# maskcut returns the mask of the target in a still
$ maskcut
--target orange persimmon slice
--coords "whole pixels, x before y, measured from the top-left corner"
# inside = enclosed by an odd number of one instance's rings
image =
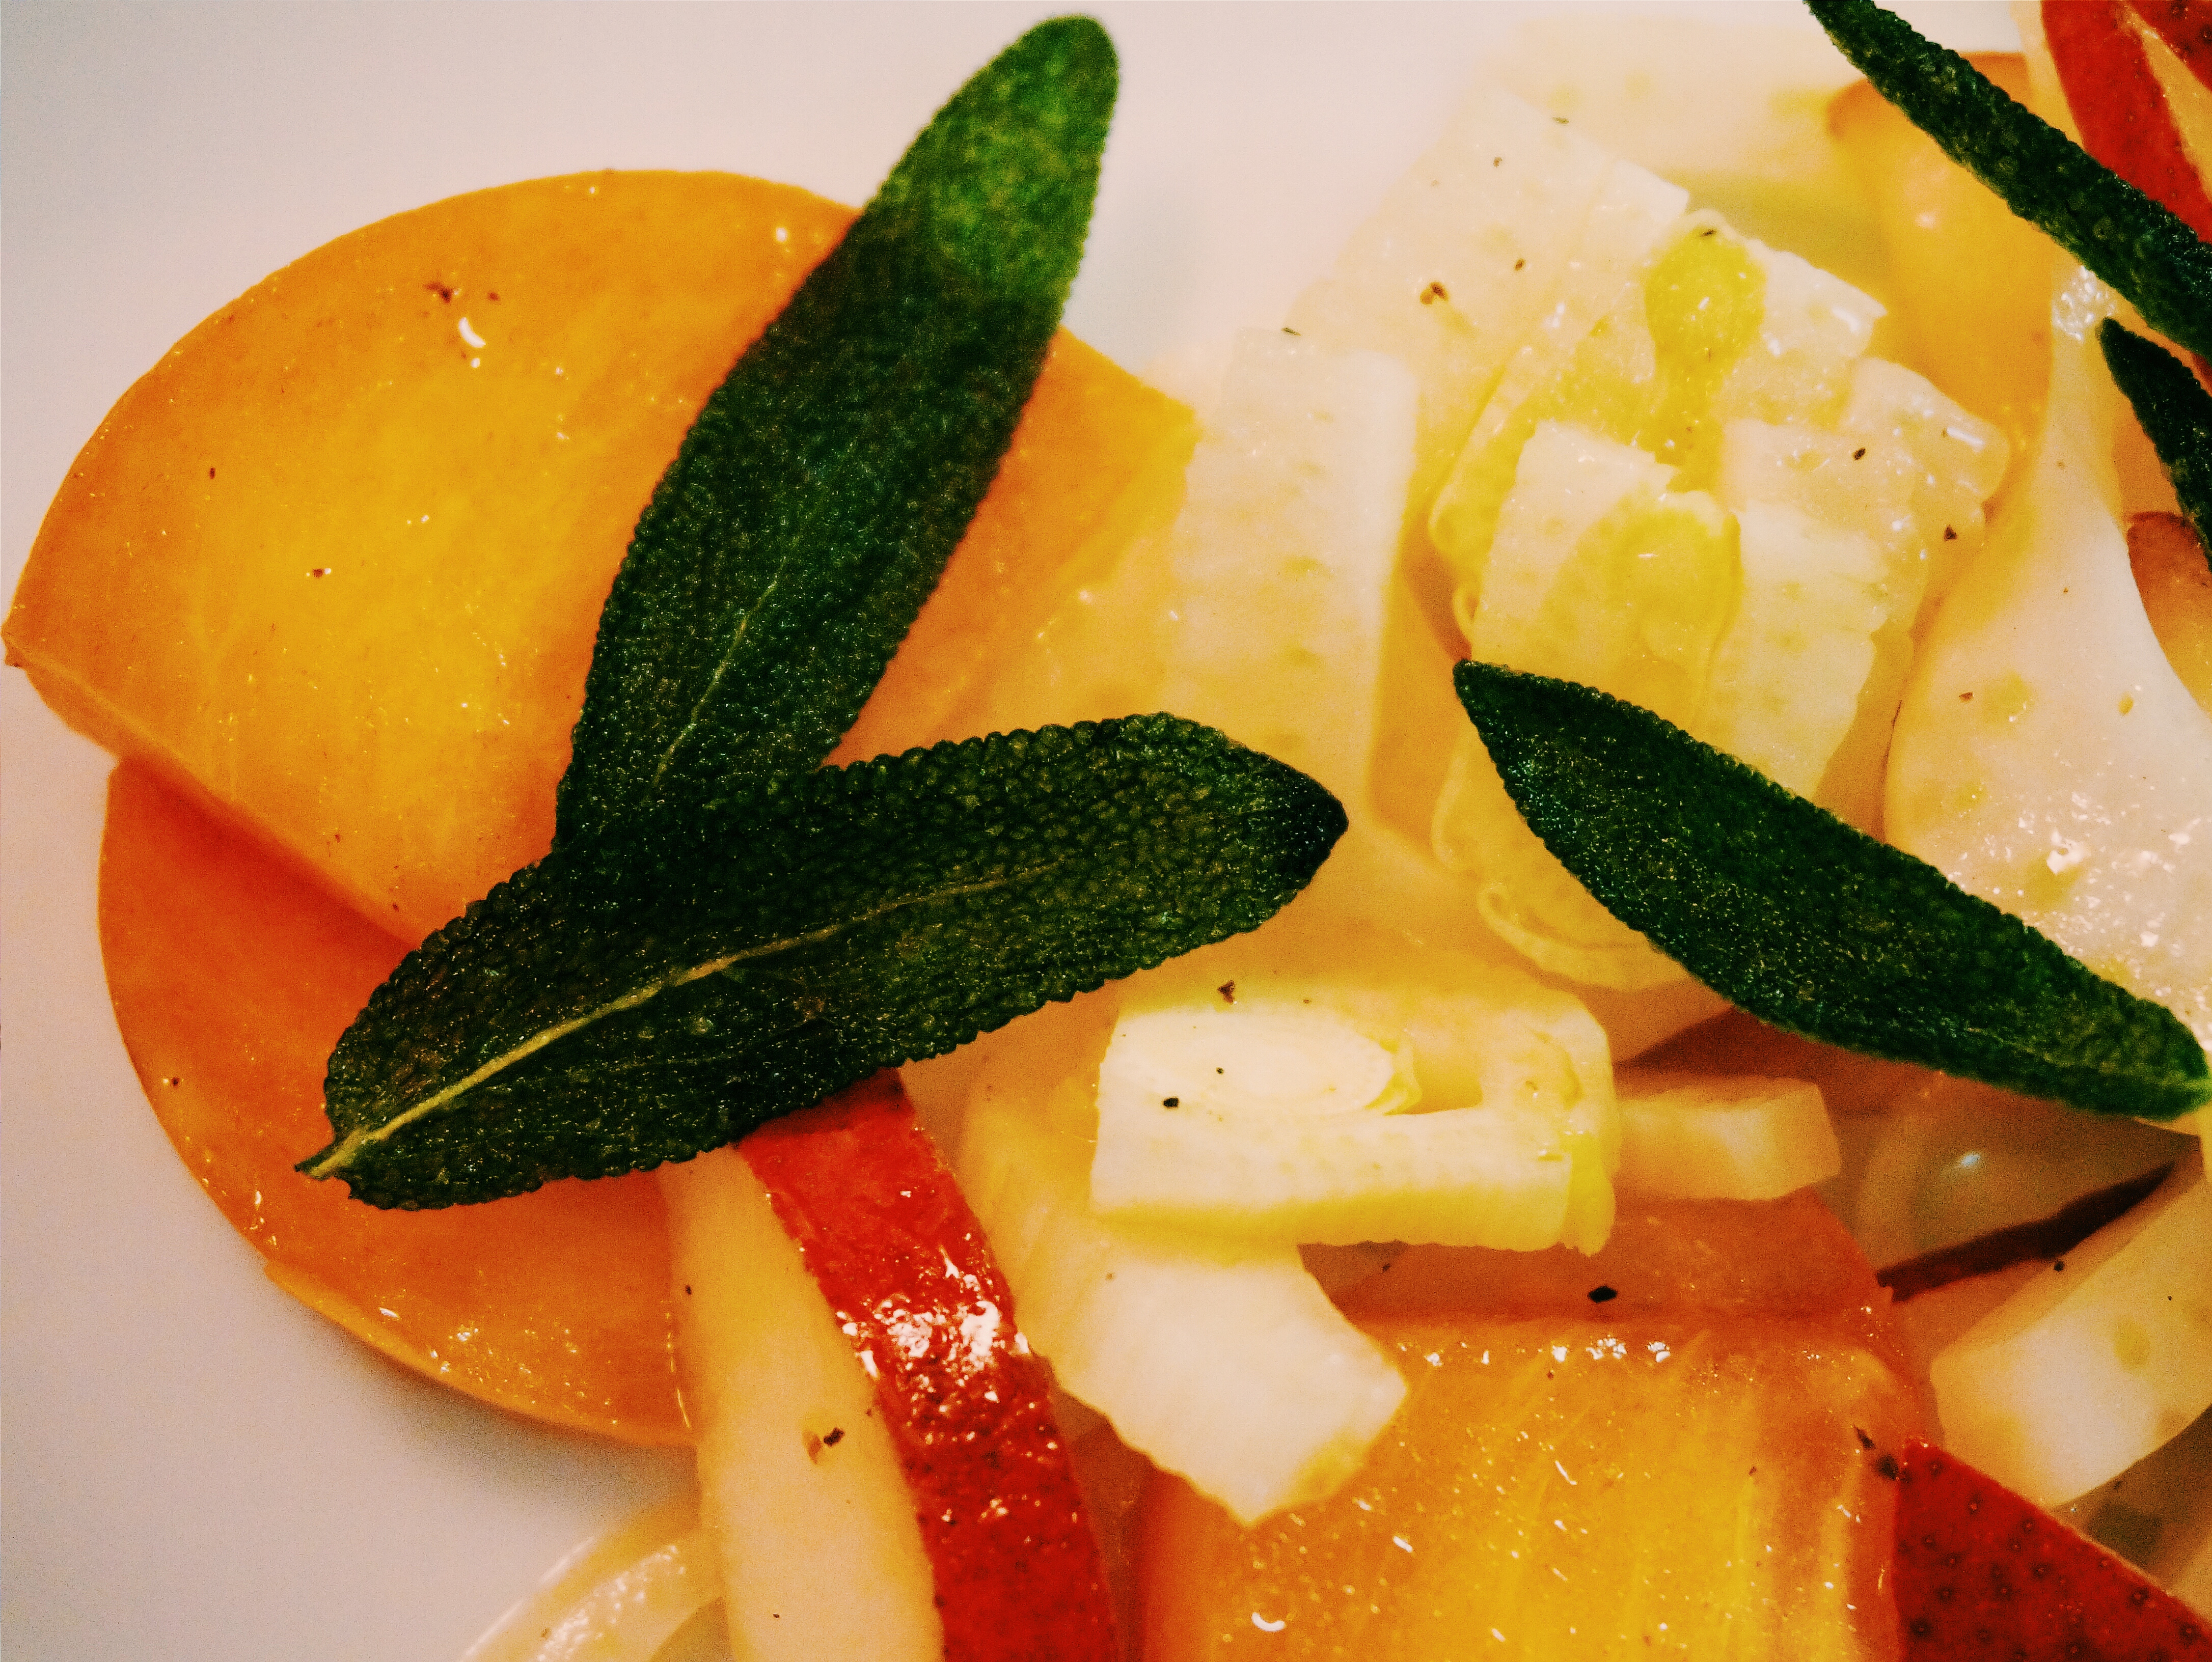
[[[664,1218],[658,1187],[646,1174],[592,1184],[568,1181],[485,1206],[429,1212],[380,1212],[291,1170],[326,1135],[320,1089],[330,1046],[408,948],[137,763],[126,761],[112,777],[100,875],[101,944],[118,1024],[139,1078],[180,1157],[230,1221],[264,1257],[272,1279],[386,1354],[471,1394],[544,1419],[646,1444],[688,1441],[677,1396]]]
[[[374,986],[420,937],[545,846],[601,603],[635,521],[700,402],[844,227],[850,211],[787,187],[718,174],[608,173],[533,181],[439,203],[346,236],[277,273],[203,324],[124,397],[78,458],[44,524],[6,626],[9,653],[64,719],[120,755],[102,860],[102,943],[121,1031],[151,1099],[186,1163],[289,1290],[390,1355],[488,1401],[642,1443],[686,1438],[671,1365],[663,1214],[649,1180],[561,1185],[497,1204],[436,1215],[378,1213],[291,1170],[326,1137],[319,1093],[326,1052]],[[1064,333],[1055,342],[994,487],[841,756],[958,737],[994,668],[1137,536],[1172,518],[1194,430],[1190,413]]]
[[[416,941],[545,849],[602,604],[638,516],[703,400],[848,222],[849,210],[788,187],[728,175],[613,173],[535,180],[436,203],[343,237],[276,273],[203,323],[124,396],[76,460],[41,526],[4,628],[9,656],[72,726],[193,786],[400,937]],[[1192,434],[1189,413],[1063,334],[1055,345],[994,491],[851,743],[868,754],[933,739],[989,665],[1106,563],[1128,527],[1172,511]]]
[[[1893,1451],[1918,1429],[1919,1409],[1884,1337],[1886,1298],[1847,1234],[1808,1192],[1775,1203],[1677,1203],[1625,1210],[1607,1247],[1594,1256],[1413,1248],[1340,1297],[1346,1312],[1389,1350],[1409,1384],[1407,1400],[1356,1476],[1335,1495],[1239,1529],[1224,1511],[1173,1479],[1156,1479],[1148,1502],[1143,1567],[1146,1656],[1407,1659],[1609,1655],[1879,1657],[1893,1648],[1893,1611],[1882,1590],[1891,1554]]]

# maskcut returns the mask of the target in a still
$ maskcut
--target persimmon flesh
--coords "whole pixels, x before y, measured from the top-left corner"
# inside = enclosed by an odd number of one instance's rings
[[[1893,1496],[1883,1454],[1917,1431],[1919,1409],[1887,1337],[1887,1300],[1848,1234],[1808,1192],[1779,1202],[1668,1203],[1625,1210],[1607,1246],[1595,1255],[1413,1248],[1340,1296],[1346,1312],[1390,1352],[1410,1387],[1401,1411],[1340,1493],[1240,1530],[1221,1509],[1171,1479],[1157,1479],[1142,1556],[1146,1655],[1163,1662],[1203,1656],[1418,1658],[1750,1654],[1848,1658],[1890,1654],[1895,1619],[1885,1592]]]
[[[377,1213],[291,1169],[325,1140],[320,1084],[329,1046],[409,946],[544,847],[602,602],[634,523],[700,402],[843,228],[850,211],[788,187],[718,174],[606,173],[528,182],[436,203],[343,237],[279,272],[199,326],[124,397],[80,456],[44,523],[5,628],[9,654],[62,716],[120,755],[103,852],[101,941],[124,1040],[179,1155],[286,1288],[389,1355],[486,1399],[550,1420],[645,1443],[686,1439],[671,1361],[663,1212],[649,1180],[559,1184],[514,1200],[437,1215]],[[1063,333],[1055,342],[994,488],[841,756],[958,737],[988,671],[1139,532],[1172,516],[1194,431],[1183,409]]]

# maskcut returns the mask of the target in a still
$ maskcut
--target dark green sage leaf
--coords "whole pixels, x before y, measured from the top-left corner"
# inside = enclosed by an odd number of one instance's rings
[[[1922,37],[1902,20],[1867,0],[1808,0],[1808,5],[1842,52],[1888,100],[2002,198],[2016,215],[2036,224],[2131,302],[2155,330],[2196,352],[2212,355],[2212,252],[2180,218],[2104,167],[2060,131],[1996,88],[1963,58]]]
[[[1589,688],[1469,662],[1454,672],[1458,694],[1522,814],[1557,858],[1621,921],[1644,934],[1713,989],[1769,1023],[1866,1053],[1912,1062],[2101,1112],[2169,1119],[2212,1100],[2204,1051],[2172,1013],[2100,978],[2018,919],[1954,886],[1928,864],[1870,838],[1650,713]]]
[[[2212,397],[2187,367],[2159,344],[2130,331],[2112,318],[2106,318],[2100,327],[2100,342],[2114,382],[2129,400],[2173,486],[2179,506],[2197,531],[2200,545],[2212,562]]]
[[[656,799],[696,802],[817,767],[859,713],[994,476],[1055,328],[1084,242],[1117,78],[1113,49],[1096,22],[1073,17],[1037,26],[978,75],[939,112],[846,235],[708,401],[645,512],[605,605],[557,810],[557,841],[637,813]]]
[[[1337,802],[1306,776],[1191,722],[1154,715],[975,740],[787,779],[733,804],[657,810],[611,834],[583,834],[508,881],[412,954],[376,993],[333,1052],[325,1097],[336,1140],[300,1169],[347,1180],[356,1197],[385,1207],[434,1207],[514,1195],[558,1177],[612,1175],[715,1148],[889,1064],[941,1053],[1018,1016],[1261,923],[1308,883],[1346,823]]]

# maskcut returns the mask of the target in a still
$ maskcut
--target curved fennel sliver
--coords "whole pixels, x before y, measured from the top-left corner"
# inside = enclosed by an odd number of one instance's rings
[[[696,1495],[649,1508],[578,1549],[555,1566],[535,1592],[514,1606],[465,1653],[460,1662],[649,1662],[694,1615],[722,1595],[718,1559],[712,1539],[699,1524]]]
[[[2117,303],[2100,282],[2077,269],[2063,280],[2054,306],[2052,391],[2045,433],[2021,487],[1938,616],[1897,722],[1887,779],[1887,826],[1889,840],[1935,864],[1959,885],[2022,917],[2101,974],[2173,1010],[2203,1041],[2212,1042],[2212,721],[2172,671],[2148,621],[2130,570],[2110,453],[2116,403],[2095,343],[2095,325]]]

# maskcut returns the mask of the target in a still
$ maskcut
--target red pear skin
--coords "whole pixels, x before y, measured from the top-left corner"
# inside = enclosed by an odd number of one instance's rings
[[[887,1072],[752,1133],[740,1149],[871,1374],[904,1466],[935,1580],[948,1662],[1114,1662],[1120,1655],[1107,1584],[1066,1448],[1047,1398],[1050,1374],[1016,1332],[1010,1295],[978,1222],[915,1118],[894,1072]]]
[[[1949,1662],[1950,1659],[2003,1658],[2014,1662],[2171,1662],[2212,1656],[2212,1637],[2194,1611],[2084,1536],[1932,1443],[1913,1441],[1899,1451],[1894,1581],[1905,1662]]]

